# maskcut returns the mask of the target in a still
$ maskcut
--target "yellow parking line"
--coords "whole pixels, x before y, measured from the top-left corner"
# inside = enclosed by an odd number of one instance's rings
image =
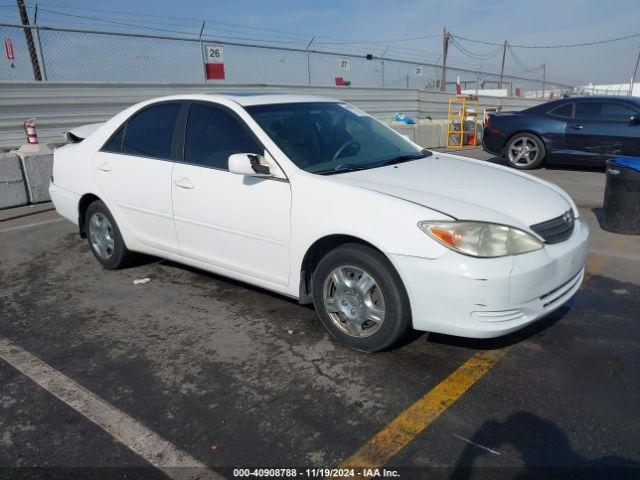
[[[500,350],[490,351],[482,351],[475,354],[441,383],[405,410],[369,440],[357,451],[340,465],[340,468],[374,468],[383,465],[429,425],[466,392],[470,387],[487,373],[505,354],[508,348]]]
[[[424,430],[466,392],[470,387],[487,373],[508,351],[509,347],[499,350],[478,352],[433,389],[402,412],[354,453],[340,464],[339,468],[376,468],[383,465]],[[609,259],[603,255],[590,255],[586,269],[585,284],[593,275],[600,274]],[[613,240],[607,253],[613,254],[624,249],[631,240],[631,236],[618,236]]]

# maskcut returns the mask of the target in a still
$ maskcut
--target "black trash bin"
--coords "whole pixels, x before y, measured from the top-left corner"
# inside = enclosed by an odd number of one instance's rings
[[[606,184],[604,200],[604,215],[602,227],[606,230],[617,233],[634,234],[640,234],[640,157],[616,157],[606,162]]]

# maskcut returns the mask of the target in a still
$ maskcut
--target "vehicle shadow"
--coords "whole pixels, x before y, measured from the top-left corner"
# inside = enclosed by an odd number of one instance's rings
[[[604,229],[603,225],[604,217],[604,211],[603,207],[596,207],[591,209],[592,212],[596,218],[601,229]]]
[[[541,167],[533,170],[524,170],[525,173],[531,173],[540,170],[552,170],[573,171],[596,172],[605,172],[605,166],[600,166],[588,165],[584,164],[580,165],[564,164],[545,164]],[[487,162],[505,166],[509,166],[507,161],[504,157],[494,156],[493,157],[486,159]]]
[[[470,439],[465,439],[467,445],[458,459],[449,478],[459,480],[475,478],[510,478],[515,479],[548,478],[637,478],[640,473],[640,463],[632,459],[613,455],[609,455],[593,459],[587,459],[574,450],[568,437],[553,422],[526,411],[517,411],[503,421],[493,420],[484,422]],[[499,454],[498,449],[502,446],[514,447],[525,466],[522,468],[513,466],[481,466],[476,464],[481,457]]]
[[[474,350],[493,350],[505,348],[527,339],[550,327],[559,321],[570,311],[573,299],[549,315],[514,333],[501,337],[485,339],[477,339],[460,337],[442,334],[411,330],[396,343],[386,350],[391,351],[401,349],[410,345],[424,337],[426,342]],[[315,314],[315,308],[313,304],[299,305],[296,299],[260,287],[204,270],[164,259],[145,255],[141,255],[131,267],[146,265],[154,263],[190,272],[238,289],[245,289],[272,297],[277,300],[281,300],[290,304],[294,304]]]
[[[186,271],[209,278],[214,281],[219,282],[232,287],[236,287],[240,289],[244,289],[274,297],[275,299],[284,300],[290,303],[298,305],[298,300],[282,294],[257,286],[228,277],[194,267],[169,260],[163,259],[156,259],[159,264]],[[299,305],[302,307],[308,307],[307,305]],[[313,304],[309,307],[313,308]]]

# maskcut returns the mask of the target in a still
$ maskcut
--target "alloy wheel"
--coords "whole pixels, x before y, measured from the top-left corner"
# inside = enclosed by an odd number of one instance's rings
[[[524,166],[532,165],[537,159],[539,154],[539,149],[535,142],[528,136],[518,137],[510,146],[508,154],[510,162],[515,165]]]
[[[100,258],[107,260],[114,254],[115,243],[112,224],[106,216],[99,212],[92,215],[89,222],[89,236],[90,242],[94,250]]]
[[[379,331],[385,319],[386,311],[383,293],[378,283],[373,276],[363,269],[358,267],[347,265],[342,265],[332,270],[325,280],[323,287],[323,301],[327,312],[335,326],[343,332],[354,337],[368,337]]]

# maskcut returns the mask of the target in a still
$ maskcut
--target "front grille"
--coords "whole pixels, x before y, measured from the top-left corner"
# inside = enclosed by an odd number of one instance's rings
[[[573,231],[575,223],[574,215],[572,210],[569,210],[562,215],[553,219],[533,225],[530,228],[544,239],[545,243],[552,244],[561,242],[569,238]]]

